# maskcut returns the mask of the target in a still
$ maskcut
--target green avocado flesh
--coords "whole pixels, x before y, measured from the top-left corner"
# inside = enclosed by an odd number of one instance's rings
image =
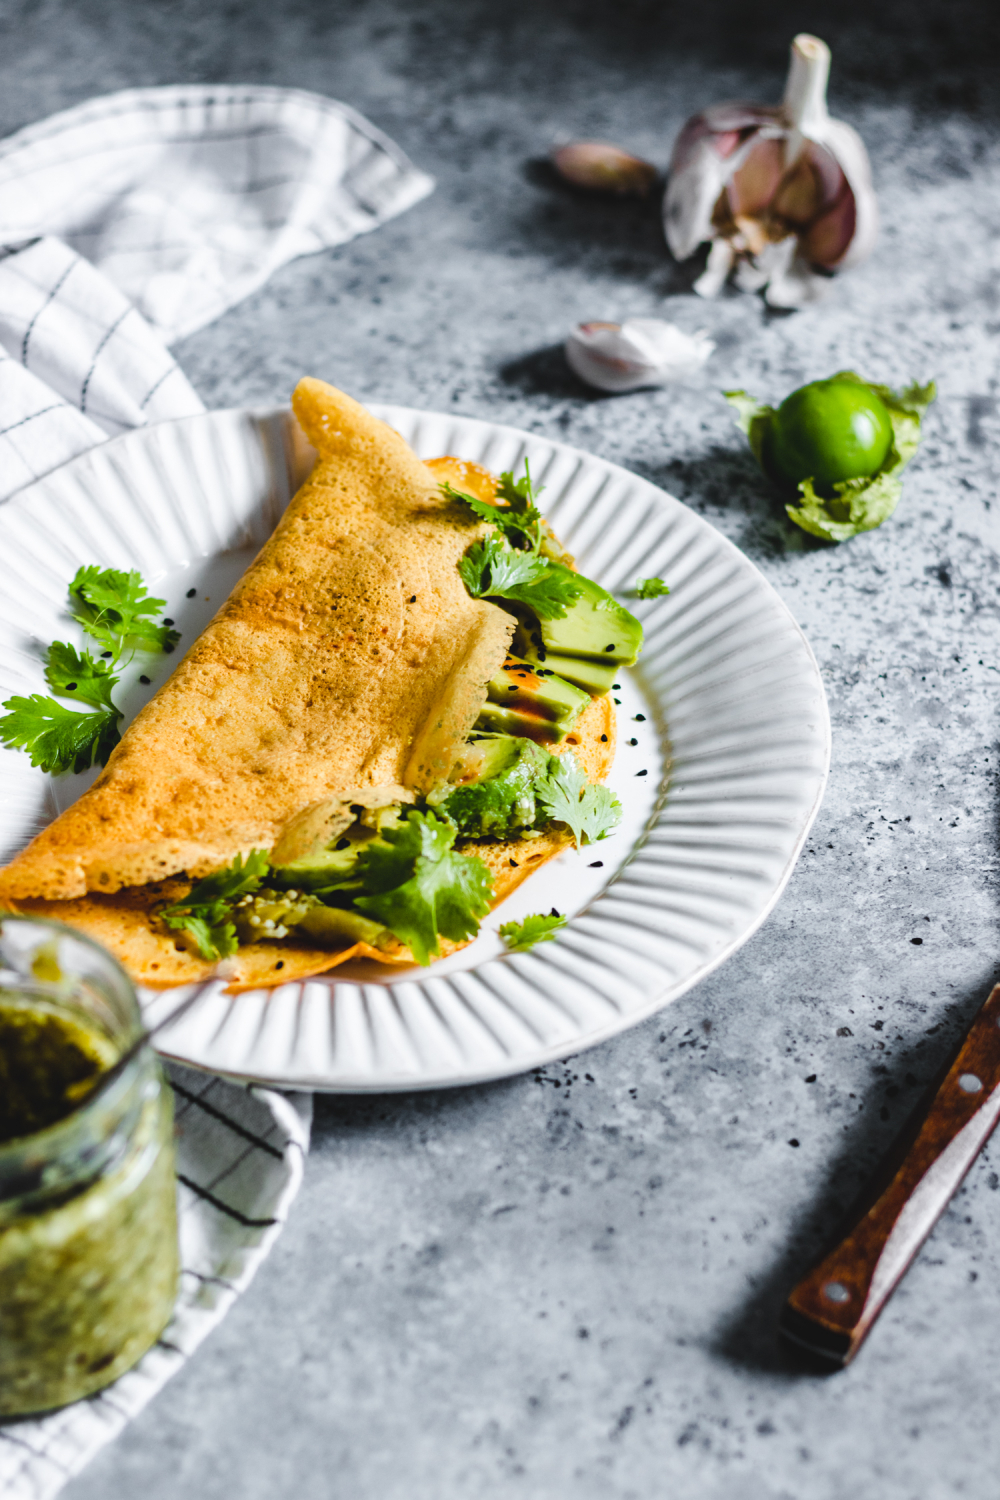
[[[474,727],[476,731],[484,731],[513,736],[520,736],[540,744],[557,744],[567,732],[565,727],[527,709],[506,708],[487,701],[480,712]]]
[[[544,650],[587,660],[629,665],[634,664],[642,645],[642,628],[640,622],[599,585],[577,573],[573,578],[580,591],[579,597],[570,605],[565,617],[540,622],[539,632]]]
[[[533,827],[539,815],[534,792],[535,785],[549,771],[550,755],[532,740],[523,737],[499,735],[474,738],[473,745],[496,747],[487,751],[496,763],[504,756],[501,768],[486,779],[455,788],[438,808],[457,825],[462,836],[508,838]]]
[[[529,738],[549,742],[560,740],[572,726],[589,700],[589,695],[548,670],[538,674],[532,664],[509,656],[503,668],[490,680],[487,691],[488,699],[477,723],[477,728],[523,735]]]
[[[310,890],[344,880],[349,879],[362,849],[375,835],[373,831],[354,826],[344,837],[337,840],[332,848],[320,851],[296,861],[275,868],[273,873],[284,884],[296,886]]]
[[[583,689],[592,696],[601,696],[611,690],[622,664],[615,661],[596,661],[548,651],[530,643],[521,649],[524,660],[537,668],[552,672],[565,681]]]

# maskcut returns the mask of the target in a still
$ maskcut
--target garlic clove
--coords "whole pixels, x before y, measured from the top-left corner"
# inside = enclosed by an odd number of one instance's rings
[[[664,226],[669,247],[677,259],[687,259],[706,240],[710,245],[709,262],[694,288],[703,297],[717,294],[732,269],[740,289],[764,289],[770,304],[788,308],[816,299],[827,291],[828,273],[861,263],[872,250],[877,233],[877,209],[867,154],[859,136],[848,124],[830,118],[825,101],[831,53],[820,39],[803,34],[794,39],[784,101],[780,107],[734,104],[714,106],[689,120],[675,142],[664,208]]]
[[[566,340],[565,353],[569,366],[579,378],[596,389],[611,393],[621,393],[646,387],[654,387],[685,379],[700,369],[716,346],[703,330],[690,335],[664,320],[637,318],[620,324],[609,322],[590,322],[579,325]]]
[[[655,166],[609,143],[589,141],[566,144],[552,152],[552,161],[555,168],[563,178],[576,186],[591,190],[628,195],[646,196],[660,180],[660,174]]]

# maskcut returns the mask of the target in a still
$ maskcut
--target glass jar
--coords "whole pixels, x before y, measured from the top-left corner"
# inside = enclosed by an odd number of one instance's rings
[[[76,1038],[79,1056],[89,1057],[93,1078],[66,1088],[63,1116],[39,1129],[0,1142],[0,1416],[27,1414],[57,1407],[92,1393],[128,1370],[156,1340],[171,1317],[178,1281],[176,1195],[171,1093],[151,1047],[141,1047],[120,1072],[109,1071],[142,1034],[143,1024],[133,987],[118,963],[99,946],[56,921],[4,913],[0,915],[0,1008],[12,1062],[12,1039],[27,1038],[27,1052],[19,1051],[18,1079],[25,1079],[24,1056],[38,1062],[41,1091],[50,1062],[57,1072],[74,1047],[43,1046],[34,1039]]]

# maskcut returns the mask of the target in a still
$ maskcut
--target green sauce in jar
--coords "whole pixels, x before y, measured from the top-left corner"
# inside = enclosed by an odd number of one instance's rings
[[[178,1279],[176,1203],[171,1094],[150,1049],[137,1053],[123,1070],[101,1081],[139,1033],[141,1022],[130,984],[108,955],[67,929],[59,930],[57,977],[39,978],[39,962],[19,963],[23,925],[31,921],[51,945],[53,924],[3,915],[0,919],[0,1284],[0,1416],[43,1411],[91,1394],[130,1368],[159,1336],[172,1314]]]

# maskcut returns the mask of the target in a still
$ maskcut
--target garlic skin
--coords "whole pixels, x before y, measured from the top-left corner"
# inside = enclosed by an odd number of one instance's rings
[[[678,261],[688,259],[704,241],[710,242],[708,264],[693,289],[706,298],[717,294],[733,270],[739,289],[753,291],[763,289],[770,306],[791,309],[822,297],[828,289],[830,274],[861,263],[873,250],[878,230],[877,208],[867,151],[854,128],[829,116],[826,101],[831,51],[820,39],[802,33],[793,40],[784,100],[780,106],[721,103],[689,119],[674,146],[664,208],[664,226],[668,245]]]
[[[636,318],[621,324],[609,322],[591,322],[580,324],[569,336],[564,347],[567,363],[576,375],[588,385],[607,393],[619,393],[681,381],[699,371],[716,346],[703,330],[689,336],[671,323],[656,319]]]
[[[594,191],[609,192],[621,195],[647,196],[660,180],[660,174],[655,166],[609,143],[593,141],[585,141],[566,144],[554,150],[551,157],[554,168],[567,181],[578,187]]]

